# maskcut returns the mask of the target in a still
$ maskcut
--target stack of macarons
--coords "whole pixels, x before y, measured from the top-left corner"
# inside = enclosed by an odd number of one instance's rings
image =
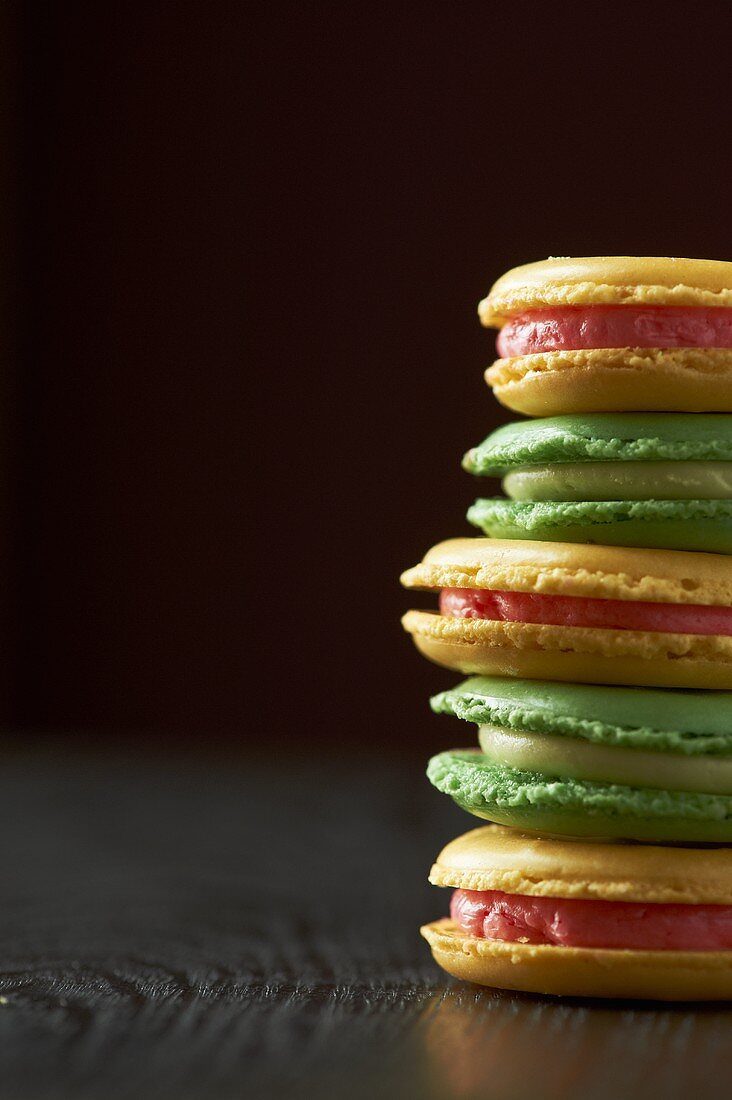
[[[483,536],[443,541],[401,577],[405,587],[439,592],[439,609],[408,611],[403,624],[425,657],[470,677],[432,699],[433,711],[477,724],[478,746],[442,752],[429,763],[429,780],[470,814],[490,822],[450,843],[438,857],[429,880],[453,888],[450,917],[422,928],[438,963],[453,975],[488,985],[548,994],[665,999],[732,999],[732,263],[668,258],[597,257],[548,261],[517,268],[498,280],[478,309],[484,325],[499,328],[498,360],[485,375],[499,402],[537,419],[507,423],[466,454],[463,466],[478,477],[501,478],[504,496],[481,496],[467,514]]]

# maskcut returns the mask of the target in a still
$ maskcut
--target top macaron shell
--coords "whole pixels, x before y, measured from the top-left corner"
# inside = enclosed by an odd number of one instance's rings
[[[479,891],[492,890],[536,896],[666,904],[732,904],[732,848],[667,847],[610,841],[588,841],[569,838],[548,838],[494,824],[474,829],[450,842],[439,854],[428,878],[435,885]]]
[[[703,756],[732,756],[732,692],[699,692],[552,682],[484,676],[471,678],[431,698],[431,708],[436,713],[452,715],[466,721],[555,736],[575,738],[595,744],[630,749],[672,752],[680,757]]]
[[[481,321],[486,327],[500,327],[510,316],[530,309],[597,304],[710,307],[732,307],[732,261],[666,257],[601,257],[557,257],[516,267],[497,280],[477,308]]]
[[[564,413],[634,411],[732,412],[732,347],[660,347],[642,346],[543,351],[499,359],[486,371],[486,379],[498,400],[507,407],[529,416],[551,416]],[[662,257],[589,257],[581,258],[555,258],[518,267],[501,277],[478,307],[483,325],[500,328],[511,318],[530,310],[601,306],[728,308],[732,306],[732,262]]]
[[[513,541],[477,538],[457,538],[444,541],[430,548],[420,563],[402,573],[401,582],[405,587],[421,589],[460,588],[484,588],[580,597],[712,605],[732,607],[732,561],[729,557],[697,553],[589,545]]]
[[[732,461],[732,417],[728,414],[712,414],[625,413],[564,416],[509,423],[492,432],[481,444],[468,451],[463,461],[464,468],[475,475],[500,477],[518,466],[573,462],[704,461]]]

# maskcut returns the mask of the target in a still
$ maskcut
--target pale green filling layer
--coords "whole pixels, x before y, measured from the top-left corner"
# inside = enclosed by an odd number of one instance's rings
[[[715,794],[732,794],[732,760],[684,756],[597,744],[573,738],[531,732],[484,724],[479,727],[479,740],[482,751],[492,763],[522,771],[537,773],[547,778],[589,780],[638,787]]]
[[[716,461],[661,461],[657,462],[575,462],[521,467],[507,474],[503,480],[503,489],[507,496],[518,501],[583,501],[732,499],[732,462]]]

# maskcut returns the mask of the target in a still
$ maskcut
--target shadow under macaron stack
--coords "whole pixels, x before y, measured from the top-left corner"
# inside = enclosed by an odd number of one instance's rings
[[[477,746],[443,752],[430,761],[428,778],[463,809],[489,823],[450,843],[438,857],[429,880],[453,888],[451,916],[422,928],[438,963],[453,975],[487,985],[547,994],[685,1000],[732,999],[732,262],[661,258],[599,257],[555,260],[519,267],[499,280],[478,309],[483,323],[499,329],[499,359],[485,375],[501,403],[538,419],[508,423],[466,454],[463,466],[478,477],[501,478],[505,496],[480,496],[467,517],[486,537],[452,539],[437,546],[401,578],[406,587],[439,592],[439,610],[409,610],[403,624],[424,656],[470,677],[432,700],[433,711],[477,724]]]

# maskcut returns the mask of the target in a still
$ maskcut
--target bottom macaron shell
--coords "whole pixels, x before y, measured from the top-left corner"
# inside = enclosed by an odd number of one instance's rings
[[[581,543],[732,554],[732,501],[595,501],[579,502],[551,501],[531,502],[490,498],[476,500],[467,513],[468,521],[492,538]]]
[[[543,775],[494,764],[477,750],[444,751],[430,760],[427,773],[432,785],[451,797],[465,811],[479,818],[506,826],[554,836],[619,838],[647,842],[732,843],[732,796],[639,787]]]
[[[454,922],[446,918],[421,927],[421,933],[430,945],[434,959],[446,972],[459,979],[497,988],[545,995],[674,1001],[732,1000],[732,951],[650,951],[578,948],[513,943],[472,937],[460,931]]]
[[[486,370],[485,379],[499,401],[512,410],[534,417],[591,412],[655,411],[660,412],[732,412],[732,349],[649,349],[621,348],[547,352],[499,360]]]
[[[465,673],[515,677],[544,680],[617,685],[724,690],[732,690],[732,661],[727,653],[732,640],[709,637],[702,640],[686,635],[668,635],[593,628],[574,628],[546,625],[446,618],[429,612],[409,611],[402,621],[420,653],[439,665]]]

